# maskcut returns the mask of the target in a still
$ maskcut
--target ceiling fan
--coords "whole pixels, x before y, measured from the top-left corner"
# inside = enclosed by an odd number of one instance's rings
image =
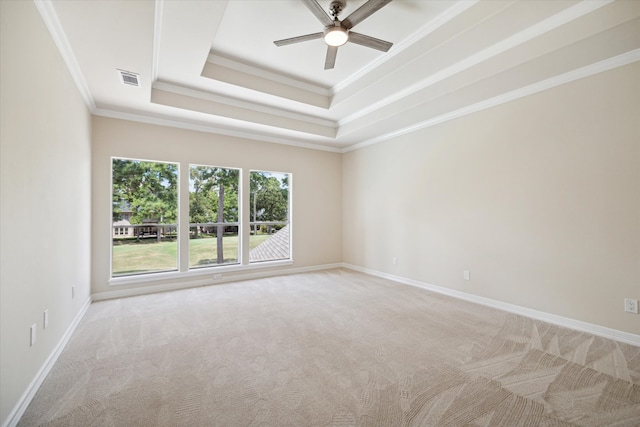
[[[351,31],[356,25],[393,0],[369,0],[343,20],[339,21],[338,16],[346,5],[346,0],[333,0],[330,5],[330,17],[316,0],[301,0],[305,5],[320,21],[325,27],[324,31],[275,41],[274,44],[278,47],[301,42],[322,38],[328,46],[324,69],[334,69],[338,47],[350,42],[385,52],[389,50],[393,44],[389,42]]]

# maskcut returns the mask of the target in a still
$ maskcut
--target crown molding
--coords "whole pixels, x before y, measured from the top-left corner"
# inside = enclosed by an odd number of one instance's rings
[[[72,77],[86,105],[92,114],[96,109],[96,105],[79,65],[71,48],[69,42],[58,18],[51,0],[34,0],[35,5],[42,18]]]
[[[271,81],[326,97],[332,96],[332,91],[328,88],[276,72],[265,69],[237,60],[228,57],[218,53],[211,51],[206,62],[224,67],[262,79]]]
[[[156,0],[153,45],[152,88],[184,97],[180,102],[185,103],[207,101],[217,108],[243,109],[257,117],[259,121],[248,121],[236,116],[214,116],[201,112],[193,119],[178,114],[172,118],[170,109],[165,112],[126,112],[114,107],[97,107],[57,15],[53,0],[33,0],[79,91],[90,112],[94,115],[173,127],[323,151],[345,153],[379,143],[476,112],[496,106],[567,83],[640,60],[640,48],[571,71],[494,96],[464,107],[438,115],[370,139],[336,138],[336,132],[340,127],[440,81],[444,80],[469,68],[614,2],[610,0],[582,1],[501,41],[494,44],[397,93],[391,95],[339,121],[332,120],[283,108],[274,107],[220,94],[188,87],[158,79],[158,70],[164,0]],[[386,56],[332,88],[320,90],[325,94],[345,88],[385,61],[396,55],[477,3],[473,1],[460,1],[427,24]],[[213,60],[225,66],[236,66],[244,72],[260,73],[264,78],[274,78],[274,74],[233,60],[218,57]]]
[[[283,136],[276,136],[257,131],[255,132],[230,128],[226,128],[219,125],[199,123],[194,123],[186,121],[156,117],[150,115],[125,112],[107,108],[97,108],[93,114],[96,116],[131,121],[141,123],[195,131],[252,140],[296,147],[336,153],[342,153],[342,149],[337,147],[299,140]]]
[[[390,51],[384,55],[378,58],[349,77],[331,88],[330,92],[332,96],[338,93],[365,76],[374,69],[386,62],[410,47],[417,42],[475,5],[480,0],[470,0],[468,1],[459,1],[453,6],[447,9],[433,20],[429,22],[402,42],[394,45]]]
[[[156,0],[155,5],[154,14],[155,12],[154,21],[153,52],[152,55],[151,84],[153,85],[158,78],[159,74],[160,48],[161,42],[162,24],[164,5],[164,0]]]
[[[256,112],[280,117],[325,127],[333,129],[337,129],[337,124],[335,121],[299,113],[284,109],[263,105],[248,101],[246,101],[236,98],[192,88],[166,81],[158,80],[153,85],[152,90],[155,89],[212,102],[219,103]]]
[[[217,53],[213,51],[209,53],[208,63],[250,75],[256,78],[274,82],[293,88],[313,93],[327,98],[326,107],[332,106],[331,99],[339,92],[364,77],[374,69],[393,58],[430,33],[436,30],[454,18],[475,5],[480,0],[472,0],[468,1],[459,1],[413,34],[409,38],[394,46],[391,51],[375,60],[333,87],[327,88],[276,72],[271,71],[242,62]],[[203,76],[209,78],[216,78],[206,73],[206,67]],[[272,94],[279,96],[276,92]],[[287,98],[291,97],[281,96]]]
[[[340,127],[383,108],[410,95],[451,77],[470,68],[490,59],[506,51],[529,41],[613,2],[613,0],[595,0],[581,2],[559,13],[484,49],[416,83],[348,116],[338,121],[338,126]]]
[[[205,63],[201,73],[201,77],[217,82],[225,86],[240,89],[246,93],[245,98],[252,98],[254,92],[272,97],[303,104],[309,107],[319,108],[326,112],[330,105],[330,98],[324,94],[318,93],[318,87],[308,85],[299,81],[294,81],[288,77],[264,70],[226,58],[218,57],[210,53],[209,58]]]
[[[448,121],[503,104],[531,95],[562,85],[587,77],[640,61],[640,48],[558,75],[485,100],[454,111],[449,112],[412,125],[363,142],[351,145],[342,149],[343,153],[363,148]]]
[[[294,139],[283,136],[273,136],[259,131],[253,132],[243,130],[228,128],[211,124],[198,124],[185,121],[155,117],[148,115],[130,113],[109,109],[95,109],[94,115],[137,122],[197,131],[259,141],[343,154],[370,146],[404,135],[408,134],[477,112],[497,106],[587,77],[640,61],[640,48],[635,50],[535,83],[488,99],[477,103],[421,122],[362,142],[353,144],[342,148]]]

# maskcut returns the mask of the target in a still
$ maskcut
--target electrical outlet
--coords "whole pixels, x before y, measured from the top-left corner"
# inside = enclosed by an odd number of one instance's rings
[[[49,319],[48,313],[48,309],[44,311],[43,322],[43,329],[45,329],[48,327]]]
[[[392,261],[393,265],[397,265],[397,257],[394,256],[392,259]]]
[[[216,280],[222,279],[222,274],[217,273],[219,274],[214,274],[213,279]]]
[[[30,328],[30,346],[32,346],[35,344],[36,338],[36,324],[32,324]]]
[[[467,281],[471,280],[470,279],[470,271],[466,270],[463,270],[463,279]]]
[[[625,312],[634,313],[634,314],[638,314],[638,300],[625,298],[624,300],[624,304]]]

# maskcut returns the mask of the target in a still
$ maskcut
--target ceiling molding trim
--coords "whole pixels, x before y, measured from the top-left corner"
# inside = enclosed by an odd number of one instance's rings
[[[98,116],[155,125],[208,133],[232,137],[272,143],[308,149],[337,153],[341,153],[343,149],[307,142],[299,141],[291,138],[270,136],[263,133],[255,133],[233,129],[224,128],[213,125],[198,124],[185,121],[155,117],[152,116],[99,108],[93,114]]]
[[[445,122],[516,100],[531,95],[587,77],[640,61],[640,48],[582,67],[500,95],[485,100],[454,111],[449,112],[415,124],[393,132],[388,133],[372,139],[343,148],[341,152],[345,153],[366,147]]]
[[[35,5],[41,16],[46,26],[74,81],[86,105],[92,114],[96,109],[96,105],[85,79],[61,24],[58,18],[51,0],[34,0]]]
[[[338,126],[340,127],[376,111],[419,91],[453,76],[472,67],[490,59],[506,51],[529,41],[609,4],[615,0],[597,0],[592,1],[583,1],[561,12],[480,51],[414,84],[348,116],[338,121]]]
[[[155,3],[154,29],[153,44],[152,63],[151,76],[151,83],[153,84],[158,78],[159,72],[160,50],[162,28],[162,24],[164,5],[164,0],[156,0]]]
[[[330,95],[333,96],[358,80],[364,77],[371,71],[413,45],[418,41],[425,37],[462,13],[475,5],[480,0],[472,0],[468,1],[459,1],[453,6],[447,9],[443,12],[400,43],[394,45],[389,52],[381,56],[346,79],[329,89]]]
[[[300,80],[286,75],[264,69],[239,61],[223,56],[212,51],[209,54],[207,62],[228,68],[263,79],[272,81],[323,96],[328,97],[332,95],[331,90],[327,88]]]
[[[337,123],[334,121],[311,116],[286,110],[268,106],[241,100],[234,98],[203,91],[164,81],[158,80],[153,84],[152,89],[156,89],[185,96],[228,105],[256,112],[280,117],[331,128],[337,131]]]

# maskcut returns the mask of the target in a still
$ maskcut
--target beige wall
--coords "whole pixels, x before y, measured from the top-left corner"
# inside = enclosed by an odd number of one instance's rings
[[[278,269],[309,267],[342,262],[342,225],[341,195],[342,171],[340,154],[248,140],[206,133],[94,116],[93,125],[93,176],[92,289],[93,293],[107,292],[154,285],[148,282],[130,285],[109,285],[111,212],[110,177],[111,156],[120,157],[179,162],[182,182],[180,200],[183,217],[188,216],[188,164],[206,164],[225,167],[242,168],[245,186],[248,187],[248,170],[261,170],[292,173],[293,265]],[[186,282],[203,279],[203,277],[163,280],[156,284]],[[245,211],[243,217],[247,227],[250,213]],[[248,206],[248,191],[244,191],[245,206]],[[241,273],[224,273],[225,279]]]
[[[346,263],[640,335],[640,316],[623,312],[624,297],[640,299],[640,64],[636,63],[378,144],[343,155],[343,256]],[[463,270],[470,270],[471,281],[463,281]],[[399,263],[391,263],[395,255]]]
[[[0,1],[0,334],[0,422],[4,423],[92,294],[153,284],[109,286],[110,190],[110,157],[114,156],[238,167],[244,170],[259,169],[293,173],[293,265],[281,269],[317,266],[343,262],[640,335],[640,316],[622,312],[623,297],[640,299],[640,67],[637,63],[343,155],[165,127],[90,116],[33,2]],[[37,341],[29,347],[29,325],[37,324]],[[43,311],[50,310],[49,328],[43,329]],[[471,281],[462,281],[462,270],[471,270]],[[189,197],[183,192],[181,198],[183,214]]]
[[[0,211],[0,423],[4,424],[20,398],[88,300],[90,292],[90,180],[90,115],[76,87],[33,2],[0,1],[0,175],[1,206]],[[32,348],[29,344],[29,330],[32,323],[37,325],[36,343]],[[43,330],[43,311],[49,309],[49,326]],[[75,286],[75,298],[72,299],[71,287]]]

